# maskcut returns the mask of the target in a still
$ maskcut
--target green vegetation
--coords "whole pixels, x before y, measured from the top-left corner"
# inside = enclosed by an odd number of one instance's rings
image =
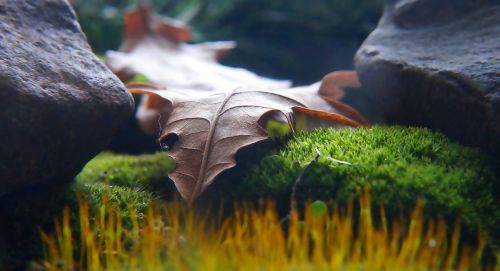
[[[423,200],[426,215],[443,215],[450,220],[460,215],[466,227],[475,230],[477,226],[493,234],[496,239],[500,238],[500,201],[497,197],[495,167],[499,162],[475,150],[452,143],[442,135],[420,128],[382,127],[357,129],[322,130],[307,134],[300,134],[290,140],[284,148],[263,158],[249,169],[240,184],[233,188],[233,197],[250,199],[259,197],[276,199],[283,209],[287,209],[291,188],[297,177],[313,157],[317,148],[321,153],[319,159],[302,178],[296,192],[299,202],[307,199],[320,200],[344,204],[361,193],[364,187],[369,187],[372,192],[374,200],[384,205],[390,214],[408,213],[418,197]],[[351,164],[340,163],[336,160],[345,161]]]
[[[481,265],[492,261],[491,247],[482,252],[487,239],[498,243],[500,204],[494,187],[497,161],[474,150],[453,143],[443,136],[423,128],[377,127],[354,129],[320,130],[310,133],[301,133],[286,142],[278,138],[284,131],[278,123],[269,122],[269,128],[277,138],[263,145],[242,152],[238,157],[238,166],[230,173],[221,175],[205,200],[225,198],[227,202],[272,198],[283,215],[288,210],[292,187],[298,176],[304,172],[296,191],[299,206],[306,200],[314,200],[304,209],[307,213],[303,222],[296,213],[292,214],[287,235],[273,231],[251,235],[257,225],[267,225],[264,229],[280,229],[281,222],[274,211],[245,213],[245,208],[236,210],[238,219],[228,219],[225,225],[234,225],[234,230],[206,232],[199,229],[212,228],[189,216],[186,225],[177,221],[186,215],[177,204],[164,206],[168,211],[153,211],[146,213],[144,230],[136,222],[130,232],[127,227],[118,232],[133,235],[124,239],[136,240],[134,232],[144,231],[132,253],[118,250],[124,245],[116,245],[117,256],[102,254],[98,246],[84,250],[102,256],[105,260],[88,264],[98,270],[103,267],[122,268],[132,263],[152,269],[168,266],[173,269],[181,268],[184,262],[192,266],[205,265],[207,260],[199,255],[205,255],[212,259],[214,251],[224,248],[224,256],[234,252],[241,257],[239,262],[213,262],[212,268],[218,269],[222,266],[253,266],[240,263],[246,259],[263,267],[282,270],[286,266],[320,266],[333,263],[334,257],[291,258],[276,256],[272,258],[274,263],[279,259],[282,267],[275,267],[260,254],[251,254],[260,251],[267,255],[277,250],[276,244],[282,244],[279,255],[308,255],[317,250],[296,252],[294,248],[310,248],[306,245],[293,246],[291,251],[287,251],[287,243],[300,233],[300,229],[311,229],[311,237],[330,241],[324,243],[303,239],[304,243],[324,244],[327,250],[334,247],[330,255],[357,253],[348,245],[355,243],[363,250],[380,252],[373,264],[368,258],[356,258],[360,262],[336,262],[338,268],[357,266],[391,266],[396,269],[416,268],[416,266],[461,266],[472,262],[479,271]],[[77,178],[77,183],[98,185],[104,183],[121,186],[129,192],[134,186],[149,190],[162,182],[168,183],[166,173],[172,169],[172,163],[162,153],[138,156],[114,155],[106,152],[91,161]],[[62,254],[68,263],[78,262],[79,254],[63,253],[74,249],[67,249],[63,245],[82,241],[66,241],[51,250],[45,264],[51,270],[63,270],[54,265]],[[157,220],[173,227],[169,232],[184,233],[178,237],[192,244],[187,248],[168,245],[177,244],[160,232],[155,232]],[[96,236],[93,244],[114,244],[121,240],[114,232],[114,224],[94,222],[95,227],[110,225],[106,235]],[[117,199],[116,219],[129,218],[130,206],[123,206]],[[329,223],[337,225],[333,229],[344,229],[334,238],[325,237],[329,231],[322,232]],[[317,148],[322,155],[305,173],[304,169],[314,157]],[[255,248],[255,239],[263,246],[258,249],[246,249],[239,253],[238,249],[242,244]],[[360,236],[351,235],[351,222],[360,227]],[[444,239],[439,251],[426,245]],[[410,266],[402,255],[419,255],[419,259],[414,258]],[[46,246],[64,237],[59,235],[46,239]],[[479,227],[491,236],[480,235],[479,240],[475,234]],[[370,188],[372,200],[363,196],[366,186]],[[330,209],[335,207],[331,223],[323,219],[329,216]],[[386,234],[392,231],[399,232],[396,241]],[[358,201],[353,211],[355,215],[351,217],[349,204]],[[478,245],[479,249],[464,249],[468,244]],[[127,199],[127,194],[118,193],[116,198]],[[155,245],[155,250],[147,250],[143,245]],[[160,256],[154,251],[165,251],[167,257]],[[90,221],[99,221],[99,215],[94,218],[84,217]],[[461,224],[464,235],[460,235],[460,230],[456,226]],[[395,228],[384,229],[396,221]],[[385,208],[378,212],[377,202]],[[119,241],[102,240],[113,237]],[[269,149],[269,144],[276,146],[282,147]],[[427,257],[427,253],[441,257]],[[362,240],[344,240],[342,237]],[[145,215],[143,208],[137,213]],[[155,223],[148,224],[148,217]],[[99,198],[90,193],[95,201]],[[337,247],[345,243],[348,247]],[[486,261],[481,263],[484,254]]]
[[[313,157],[316,148],[322,153],[317,162],[302,178],[296,192],[299,203],[309,199],[343,204],[360,195],[364,187],[369,187],[375,201],[385,205],[389,214],[409,213],[418,198],[422,199],[427,216],[443,215],[451,221],[458,216],[462,217],[464,224],[474,230],[478,227],[492,233],[498,232],[500,222],[500,201],[495,198],[495,166],[497,161],[475,150],[452,143],[442,135],[420,128],[381,127],[359,129],[321,130],[310,133],[301,133],[290,140],[280,149],[269,151],[267,146],[261,148],[257,147],[238,157],[239,164],[236,169],[216,180],[215,187],[207,192],[209,200],[224,198],[244,199],[269,198],[275,199],[281,212],[287,212],[292,186],[296,179]],[[173,162],[163,153],[139,156],[117,155],[103,153],[90,162],[77,178],[77,185],[88,188],[84,191],[94,191],[87,186],[102,188],[104,184],[123,189],[124,196],[132,190],[141,190],[158,197],[171,197],[174,189],[166,174],[173,168]],[[282,133],[278,128],[276,134]]]
[[[147,190],[151,192],[162,192],[158,190],[168,189],[168,178],[167,174],[174,168],[174,162],[164,153],[159,152],[155,154],[147,154],[138,156],[126,155],[116,155],[109,153],[102,153],[89,162],[82,171],[76,178],[77,183],[101,183],[109,185],[131,188],[138,188],[142,190]]]
[[[146,154],[137,156],[127,155],[120,155],[109,153],[102,153],[89,162],[82,171],[76,178],[76,182],[72,186],[72,192],[81,197],[89,205],[90,209],[96,211],[100,206],[105,195],[110,202],[118,205],[122,209],[126,212],[122,214],[126,221],[129,215],[126,210],[133,208],[140,213],[144,212],[149,204],[154,201],[170,199],[174,192],[174,186],[168,178],[168,172],[170,172],[174,165],[173,161],[164,153],[159,152],[155,154]],[[76,202],[72,201],[71,204],[75,208]]]
[[[206,196],[210,199],[225,198],[243,199],[270,198],[275,199],[282,213],[287,211],[292,187],[297,177],[313,157],[317,148],[321,153],[317,163],[305,174],[297,188],[297,197],[299,202],[310,199],[343,204],[358,196],[366,185],[371,189],[375,201],[385,205],[389,214],[408,213],[418,198],[423,200],[427,216],[443,215],[450,221],[460,215],[465,225],[474,230],[478,227],[492,233],[498,232],[500,222],[500,201],[495,198],[495,166],[497,161],[475,150],[452,143],[443,136],[421,128],[373,127],[358,129],[321,130],[310,133],[301,133],[290,140],[279,150],[268,151],[268,146],[250,150],[250,155],[239,155],[237,168],[228,174],[223,174]],[[173,188],[166,175],[174,166],[164,153],[138,156],[116,155],[106,153],[100,155],[88,164],[77,178],[77,183],[82,184],[121,186],[124,191],[138,188],[163,197],[171,197]]]
[[[100,208],[104,198],[105,197],[111,202],[119,206],[125,211],[121,215],[126,219],[128,219],[128,208],[133,208],[141,213],[145,211],[148,205],[154,201],[155,197],[152,193],[140,189],[115,186],[104,184],[84,184],[78,183],[74,185],[74,189],[69,193],[74,193],[75,197],[69,202],[70,206],[75,207],[79,200],[84,200],[90,207],[93,212],[96,212]]]
[[[314,156],[316,147],[321,153],[319,159],[302,177],[296,191],[299,205],[306,200],[317,201],[310,206],[312,214],[323,214],[325,209],[324,203],[331,207],[333,203],[341,207],[357,199],[365,187],[369,187],[374,203],[384,204],[389,219],[409,214],[418,199],[422,199],[422,206],[426,220],[439,214],[451,225],[459,215],[465,227],[465,233],[473,233],[479,228],[492,235],[494,242],[498,244],[500,229],[500,206],[495,168],[499,162],[475,150],[452,143],[442,135],[420,128],[384,127],[373,127],[356,129],[320,130],[310,133],[300,133],[287,141],[279,139],[271,140],[266,144],[244,150],[237,156],[238,166],[229,172],[222,174],[207,192],[205,200],[221,199],[230,204],[235,200],[254,200],[258,198],[273,198],[282,216],[288,212],[292,185]],[[72,210],[78,210],[77,195],[85,200],[93,214],[102,206],[103,194],[123,211],[122,216],[127,221],[131,207],[142,215],[150,203],[163,199],[170,199],[176,193],[167,175],[174,165],[165,153],[147,154],[134,156],[104,153],[91,160],[72,184],[59,184],[29,191],[4,199],[0,212],[1,218],[14,222],[1,225],[0,252],[6,252],[0,256],[0,266],[15,266],[12,260],[25,261],[39,256],[38,226],[49,230],[54,217],[61,214],[63,206],[69,205]],[[14,247],[7,245],[18,242]],[[276,134],[282,133],[278,128]]]

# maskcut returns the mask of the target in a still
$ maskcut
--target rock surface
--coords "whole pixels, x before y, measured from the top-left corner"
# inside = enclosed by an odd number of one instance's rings
[[[474,1],[470,0],[389,0],[378,26],[365,41],[356,54],[355,65],[365,90],[384,119],[389,123],[396,123],[430,127],[441,131],[452,138],[468,145],[482,147],[499,155],[500,121],[500,4],[495,0]]]
[[[106,146],[112,136],[121,124],[133,112],[133,100],[123,85],[94,55],[81,30],[74,13],[68,2],[64,0],[45,0],[29,1],[5,0],[0,2],[0,100],[2,104],[0,115],[0,197],[15,190],[41,183],[68,180],[78,173],[85,163]]]

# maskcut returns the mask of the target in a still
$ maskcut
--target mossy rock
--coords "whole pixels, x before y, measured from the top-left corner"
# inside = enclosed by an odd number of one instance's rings
[[[307,199],[318,200],[343,204],[357,198],[367,186],[371,192],[374,202],[383,204],[390,214],[409,213],[417,199],[422,199],[427,216],[439,214],[450,220],[460,216],[465,226],[470,229],[480,228],[495,235],[495,239],[499,239],[500,225],[500,206],[497,169],[498,161],[483,154],[479,151],[453,143],[442,135],[422,128],[382,127],[373,128],[325,130],[299,134],[289,141],[284,148],[264,157],[245,173],[243,181],[233,188],[232,196],[239,199],[270,198],[277,200],[278,207],[287,208],[293,184],[315,154],[315,149],[319,150],[321,155],[315,164],[303,175],[297,188],[297,198],[299,202]]]
[[[356,129],[323,130],[299,134],[288,140],[272,140],[264,144],[244,150],[237,156],[238,166],[218,178],[206,194],[207,198],[223,198],[227,203],[236,200],[254,200],[260,198],[273,198],[277,203],[279,209],[287,211],[292,187],[297,178],[314,156],[316,147],[321,153],[319,159],[303,176],[297,189],[297,199],[301,202],[308,200],[319,200],[341,204],[354,200],[366,186],[370,189],[374,203],[383,203],[390,215],[408,214],[418,198],[423,200],[427,216],[441,214],[451,222],[460,215],[466,228],[471,233],[480,228],[492,234],[496,244],[500,238],[500,205],[498,187],[498,161],[476,150],[453,143],[440,134],[419,128],[385,127],[373,127]],[[173,167],[173,161],[164,153],[149,154],[133,156],[103,153],[88,163],[73,183],[29,191],[23,196],[14,196],[3,201],[0,213],[7,221],[17,221],[1,228],[5,236],[13,236],[5,242],[16,241],[16,236],[27,234],[21,230],[33,225],[50,225],[53,216],[58,214],[64,205],[76,206],[76,195],[86,198],[92,208],[98,208],[104,194],[123,207],[133,207],[141,211],[152,201],[171,198],[174,190],[167,174]],[[20,243],[19,249],[9,248],[10,256],[26,253],[22,257],[33,259],[37,252],[26,252],[26,244]],[[10,261],[4,257],[4,265],[11,265]],[[36,239],[37,228],[31,232]],[[351,164],[339,163],[337,159]]]
[[[264,146],[250,148],[238,155],[238,167],[219,177],[206,194],[206,199],[223,198],[225,202],[263,198],[274,199],[282,213],[287,211],[293,184],[318,149],[321,154],[317,162],[304,174],[297,189],[298,202],[309,200],[320,200],[342,204],[353,200],[360,195],[366,186],[370,189],[374,202],[383,204],[389,214],[409,213],[418,199],[422,199],[427,216],[443,215],[449,222],[460,216],[465,226],[473,231],[479,228],[495,235],[495,239],[499,239],[500,211],[497,165],[498,161],[476,150],[453,143],[442,135],[422,128],[384,127],[373,127],[357,129],[331,129],[299,134],[287,142],[274,141]],[[173,168],[173,162],[163,152],[151,155],[133,156],[102,154],[89,163],[77,178],[77,183],[98,185],[104,183],[129,189],[139,189],[154,197],[171,195],[173,188],[166,174]],[[338,160],[350,163],[339,163]]]
[[[356,129],[330,129],[298,134],[279,148],[269,151],[269,146],[252,148],[238,157],[239,166],[227,174],[223,174],[207,192],[208,198],[223,198],[227,202],[260,198],[270,198],[276,201],[279,209],[287,210],[293,184],[318,149],[321,154],[318,160],[302,178],[297,189],[298,201],[320,200],[342,204],[353,200],[360,195],[366,186],[370,189],[374,202],[384,204],[389,214],[409,213],[418,198],[422,200],[428,216],[442,215],[450,220],[460,216],[466,226],[472,229],[480,228],[493,233],[498,232],[497,228],[500,223],[500,202],[498,198],[498,172],[495,172],[498,161],[476,150],[453,143],[442,135],[422,128],[380,127]],[[173,167],[173,162],[163,153],[138,156],[108,154],[99,155],[87,165],[77,178],[79,184],[110,185],[130,189],[138,189],[154,197],[169,197],[172,193],[172,184],[166,175]],[[344,161],[350,164],[340,163],[336,160]],[[281,145],[275,142],[274,147]]]
[[[167,174],[174,168],[174,162],[164,153],[159,152],[155,154],[148,154],[135,156],[131,155],[118,155],[110,153],[102,153],[88,163],[76,178],[76,183],[86,184],[93,183],[95,184],[100,183],[115,186],[146,190],[156,194],[162,194],[171,193],[173,188],[168,180]]]
[[[75,182],[72,186],[72,194],[77,195],[85,200],[94,211],[102,204],[104,195],[112,203],[117,205],[127,213],[122,214],[126,223],[128,220],[128,209],[133,208],[141,215],[152,202],[163,200],[171,200],[173,195],[175,195],[175,188],[172,182],[168,177],[168,173],[174,168],[174,161],[169,158],[165,153],[159,152],[152,154],[134,155],[116,154],[105,152],[100,154],[88,163],[76,178]],[[73,199],[71,205],[76,207],[76,203]]]

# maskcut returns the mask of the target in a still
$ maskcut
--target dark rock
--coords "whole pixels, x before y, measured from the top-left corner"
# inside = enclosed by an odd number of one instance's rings
[[[384,13],[376,30],[372,32],[358,51],[355,58],[355,65],[365,90],[378,111],[387,122],[430,127],[441,131],[450,137],[468,145],[481,147],[497,154],[500,153],[500,5],[496,0],[388,0]]]
[[[21,188],[44,182],[51,182],[69,180],[82,168],[85,163],[106,146],[114,133],[133,111],[133,100],[122,84],[93,54],[81,30],[74,13],[66,0],[43,0],[31,1],[5,0],[0,2],[0,101],[1,105],[0,118],[0,196]]]

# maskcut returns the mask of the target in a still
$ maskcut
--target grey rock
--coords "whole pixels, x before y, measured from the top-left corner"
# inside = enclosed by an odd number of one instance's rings
[[[481,147],[495,153],[500,153],[500,2],[493,0],[390,0],[386,2],[384,14],[377,27],[365,41],[356,54],[355,65],[364,89],[378,112],[386,122],[429,127],[440,131],[452,138],[468,145]]]
[[[122,84],[93,54],[77,21],[74,11],[66,0],[0,0],[0,196],[16,190],[42,183],[69,180],[82,168],[84,164],[106,146],[114,133],[133,111],[133,99]]]

